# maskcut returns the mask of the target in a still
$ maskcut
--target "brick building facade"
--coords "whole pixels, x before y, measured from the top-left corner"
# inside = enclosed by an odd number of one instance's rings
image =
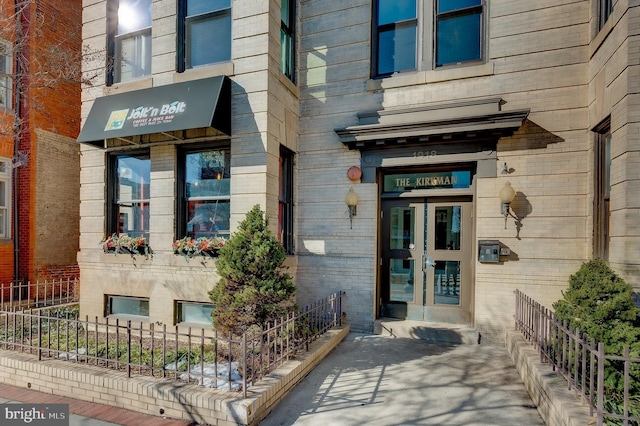
[[[172,253],[173,242],[184,237],[206,235],[195,228],[200,207],[215,235],[228,235],[254,204],[262,205],[289,254],[290,272],[296,277],[299,303],[306,304],[337,290],[346,290],[348,319],[355,330],[372,331],[375,319],[383,317],[473,324],[490,340],[499,341],[512,322],[514,289],[519,289],[548,306],[560,297],[569,277],[588,258],[603,257],[629,282],[639,289],[640,213],[637,125],[634,87],[637,37],[631,29],[640,12],[634,4],[589,0],[536,4],[508,1],[431,2],[426,0],[330,2],[316,0],[301,2],[232,0],[207,3],[170,0],[135,2],[142,20],[128,29],[113,1],[83,1],[84,42],[97,50],[107,44],[103,59],[84,63],[86,74],[110,67],[103,83],[83,89],[80,267],[82,282],[82,314],[127,316],[171,324],[188,320],[182,311],[209,312],[207,292],[217,280],[214,260],[188,261]],[[100,241],[107,235],[125,230],[148,238],[154,259],[104,253]],[[215,104],[205,106],[213,118],[193,124],[182,120],[179,104],[192,114],[198,101],[189,94],[218,85]],[[157,116],[162,108],[175,100],[178,114]],[[353,189],[357,209],[349,210],[345,198]],[[500,192],[511,200],[508,206],[501,204]]]
[[[36,1],[5,1],[1,3],[2,30],[0,36],[2,47],[2,104],[0,108],[0,183],[2,187],[0,205],[0,283],[7,284],[15,280],[34,281],[78,276],[76,257],[78,248],[79,222],[79,150],[75,141],[79,130],[80,93],[79,74],[79,57],[81,49],[81,2]]]

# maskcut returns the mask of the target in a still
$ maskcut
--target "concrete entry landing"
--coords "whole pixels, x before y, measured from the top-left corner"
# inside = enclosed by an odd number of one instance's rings
[[[477,344],[482,343],[480,333],[469,326],[461,325],[397,319],[389,318],[382,318],[374,321],[374,334],[384,336],[403,338],[417,339],[435,343],[468,344]]]

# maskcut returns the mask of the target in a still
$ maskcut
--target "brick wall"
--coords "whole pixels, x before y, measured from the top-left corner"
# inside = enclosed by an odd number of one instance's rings
[[[37,133],[37,154],[34,160],[37,170],[37,184],[35,189],[34,234],[35,247],[33,251],[34,279],[66,277],[69,271],[75,270],[79,236],[79,171],[80,165],[78,144],[74,139],[41,130]]]

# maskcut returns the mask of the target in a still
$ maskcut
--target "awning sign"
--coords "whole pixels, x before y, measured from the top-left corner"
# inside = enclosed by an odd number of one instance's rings
[[[78,138],[78,142],[86,142],[101,146],[104,139],[124,137],[197,128],[212,127],[226,134],[230,134],[230,84],[228,78],[221,76],[211,78],[174,84],[112,95],[96,99]]]

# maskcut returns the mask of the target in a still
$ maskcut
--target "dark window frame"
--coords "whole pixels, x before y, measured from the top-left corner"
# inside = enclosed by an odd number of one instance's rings
[[[176,30],[177,34],[176,65],[176,70],[180,73],[192,68],[189,45],[190,37],[190,27],[189,23],[206,21],[212,19],[228,15],[233,26],[232,12],[233,2],[230,2],[230,6],[212,11],[189,16],[187,10],[188,9],[187,0],[177,2],[177,25]],[[231,56],[226,60],[220,61],[214,63],[223,63],[232,59]],[[232,45],[232,35],[230,32],[229,37],[229,44]]]
[[[373,5],[372,34],[372,69],[373,76],[378,78],[390,76],[397,72],[413,71],[419,68],[419,54],[418,56],[419,45],[418,40],[420,36],[419,25],[419,18],[421,11],[420,2],[416,0],[416,13],[415,18],[392,22],[378,26],[379,18],[379,0],[375,0]],[[409,28],[414,26],[416,30],[416,50],[414,53],[414,59],[415,67],[383,73],[379,72],[379,63],[380,55],[379,44],[380,34],[389,31],[395,31],[399,29]]]
[[[295,84],[296,82],[296,74],[295,70],[296,64],[296,53],[297,49],[296,36],[296,29],[297,9],[296,0],[282,0],[281,7],[281,35],[280,40],[282,44],[283,39],[288,40],[288,48],[286,52],[281,44],[281,61],[280,68],[284,75]],[[286,23],[282,16],[282,10],[284,9],[283,5],[287,5],[288,13],[288,19]]]
[[[287,254],[291,255],[295,254],[294,225],[294,175],[295,153],[283,146],[280,147],[279,168],[279,195],[278,200],[279,204],[278,213],[278,236]]]
[[[608,262],[610,243],[610,192],[611,184],[610,180],[611,176],[611,137],[610,118],[608,118],[594,128],[595,136],[595,141],[594,158],[595,156],[594,175],[594,215],[593,248],[594,256],[602,259]]]
[[[118,13],[120,0],[109,0],[107,3],[107,15],[106,19],[107,23],[107,33],[106,50],[107,54],[106,75],[106,85],[111,86],[116,83],[124,82],[151,75],[151,60],[152,52],[149,48],[148,57],[144,60],[145,64],[149,66],[149,71],[133,77],[132,79],[122,80],[121,71],[118,59],[119,51],[122,41],[143,36],[148,36],[151,42],[152,26],[140,28],[130,32],[120,34],[118,30]]]
[[[117,187],[119,182],[118,167],[118,159],[121,157],[148,157],[149,163],[151,160],[149,148],[144,150],[126,151],[118,151],[107,153],[106,184],[106,236],[110,236],[114,234],[120,234],[120,224],[119,209],[120,201],[117,197]],[[135,203],[146,203],[150,206],[150,193],[148,198],[140,199],[136,199]],[[148,185],[151,186],[151,180]],[[147,231],[147,239],[149,232]]]
[[[484,37],[485,33],[484,24],[484,0],[480,0],[480,4],[453,10],[441,13],[437,11],[437,5],[442,0],[434,0],[434,19],[435,21],[433,37],[433,48],[434,68],[450,65],[464,64],[472,62],[482,61],[484,57]],[[439,64],[438,61],[438,36],[437,38],[439,23],[445,20],[460,18],[473,15],[479,15],[480,22],[479,35],[480,47],[479,51],[480,55],[478,58],[469,59],[461,61],[455,61]]]
[[[126,296],[121,295],[105,294],[104,315],[105,317],[112,316],[133,316],[143,318],[148,318],[149,316],[148,312],[150,305],[150,300],[148,297]],[[113,312],[113,299],[122,299],[135,300],[146,303],[147,315],[141,315],[133,313],[119,312]]]
[[[445,68],[485,62],[487,57],[486,34],[487,30],[486,17],[487,0],[480,0],[480,4],[466,7],[438,14],[438,0],[417,1],[416,18],[386,24],[378,26],[379,18],[379,0],[372,2],[372,28],[371,77],[375,79],[384,78],[400,73],[419,71],[428,71]],[[473,15],[471,14],[479,14],[480,23],[479,30],[479,57],[456,62],[450,62],[438,64],[436,60],[437,56],[437,33],[439,20]],[[400,69],[389,72],[379,72],[379,57],[380,53],[379,38],[381,30],[392,30],[406,28],[415,25],[417,38],[414,56],[415,67]]]
[[[179,147],[177,154],[176,183],[176,214],[175,237],[176,240],[184,238],[188,235],[187,225],[189,214],[187,192],[187,186],[186,173],[187,171],[186,158],[188,154],[214,150],[223,150],[227,152],[229,162],[231,161],[230,146],[230,141],[218,142],[191,144]],[[228,197],[229,205],[231,202],[231,193]]]
[[[602,29],[608,20],[610,16],[613,12],[613,0],[598,0],[598,30]]]
[[[200,322],[190,321],[185,321],[183,307],[185,304],[190,305],[198,305],[207,307],[211,307],[212,312],[215,307],[212,303],[203,302],[199,302],[184,300],[174,300],[174,326],[182,323],[191,324],[205,324]],[[211,325],[212,321],[212,317],[206,325]]]

